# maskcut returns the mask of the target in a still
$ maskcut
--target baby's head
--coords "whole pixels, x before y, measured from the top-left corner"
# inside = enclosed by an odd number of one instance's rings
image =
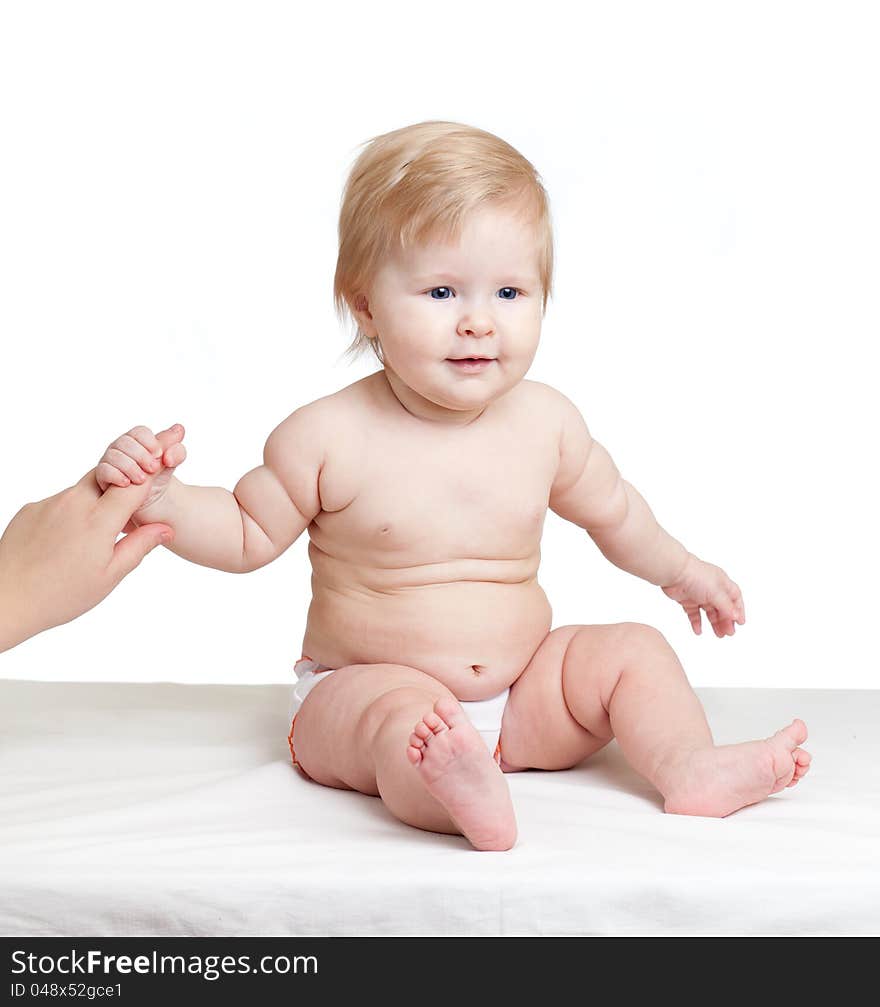
[[[354,163],[345,186],[339,221],[339,250],[333,295],[339,316],[354,320],[357,334],[347,352],[354,356],[370,345],[383,366],[396,393],[405,392],[442,408],[469,414],[502,395],[520,381],[533,361],[552,284],[553,246],[549,199],[533,166],[510,145],[490,133],[457,123],[430,120],[373,138]],[[475,366],[451,361],[469,357],[488,357],[490,362]]]

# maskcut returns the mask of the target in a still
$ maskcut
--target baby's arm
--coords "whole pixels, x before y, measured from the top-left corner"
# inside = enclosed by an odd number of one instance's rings
[[[618,567],[661,587],[668,596],[682,605],[695,633],[701,633],[701,610],[705,611],[717,637],[735,634],[734,623],[745,624],[745,614],[740,590],[721,568],[698,559],[659,525],[646,502],[634,487],[623,479],[606,449],[592,438],[579,411],[565,396],[558,393],[561,401],[560,460],[550,496],[549,506],[561,516],[584,528],[605,556]]]
[[[578,409],[562,395],[562,425],[560,437],[560,462],[550,495],[550,508],[561,516],[585,529],[607,559],[619,567],[656,585],[671,584],[681,575],[690,555],[687,549],[660,526],[646,502],[634,487],[623,479],[606,449],[592,438]]]
[[[180,556],[198,564],[236,573],[249,572],[267,564],[282,554],[299,536],[321,509],[318,488],[318,479],[323,460],[322,442],[313,411],[305,407],[292,414],[271,433],[265,444],[262,465],[244,475],[231,493],[223,488],[186,485],[175,477],[170,480],[161,498],[136,513],[131,520],[137,525],[159,522],[170,525],[175,531],[174,542],[167,547]]]

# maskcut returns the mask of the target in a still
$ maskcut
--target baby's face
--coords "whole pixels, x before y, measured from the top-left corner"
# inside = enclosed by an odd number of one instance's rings
[[[488,205],[466,219],[458,245],[433,244],[398,253],[383,264],[368,294],[367,310],[357,313],[363,331],[379,339],[390,383],[400,398],[399,383],[425,416],[452,410],[463,415],[480,410],[515,386],[527,373],[537,349],[541,331],[542,303],[535,230],[508,209]],[[489,361],[475,367],[453,361],[470,357],[484,357]]]

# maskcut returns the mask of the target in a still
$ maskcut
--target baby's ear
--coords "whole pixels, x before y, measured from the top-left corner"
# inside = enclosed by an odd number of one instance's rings
[[[369,310],[369,303],[365,294],[361,293],[356,295],[355,300],[355,313],[364,315],[367,321],[372,322],[372,315]]]

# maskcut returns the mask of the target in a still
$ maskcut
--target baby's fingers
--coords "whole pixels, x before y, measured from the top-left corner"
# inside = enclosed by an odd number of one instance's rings
[[[141,425],[134,428],[128,432],[127,436],[137,441],[146,450],[148,457],[158,457],[161,449],[159,441],[156,435],[147,427]]]
[[[154,457],[153,443],[161,453],[161,447],[153,434],[145,427],[136,427],[127,434],[123,435],[114,441],[104,458],[114,464],[114,458],[108,458],[108,454],[115,449],[134,461],[143,473],[152,475],[159,471],[160,466],[157,460],[158,454]],[[133,481],[142,482],[144,479],[135,479],[129,469],[122,469]]]
[[[155,436],[160,447],[164,450],[182,441],[185,435],[185,428],[180,424],[176,424],[160,432]]]
[[[734,634],[734,627],[732,621],[717,608],[709,607],[707,610],[707,615],[715,633],[716,637],[721,638]]]
[[[733,621],[741,625],[745,623],[745,614],[741,590],[737,584],[725,573],[719,569],[719,581],[714,591],[714,599],[720,611],[725,614],[729,613]]]
[[[179,424],[175,425],[157,434],[159,449],[154,456],[166,466],[171,467],[179,465],[186,457],[186,450],[181,443],[185,434],[185,428]]]
[[[701,635],[702,626],[701,611],[699,606],[682,604],[688,617],[691,625],[696,635]]]
[[[735,634],[735,623],[738,619],[738,609],[725,597],[717,606],[707,606],[706,611],[717,637],[731,636]]]
[[[132,482],[140,484],[148,477],[136,461],[122,449],[112,446],[105,451],[105,452],[96,470],[96,475],[99,485],[103,481],[109,484],[121,486],[129,486]]]
[[[187,451],[183,444],[176,444],[166,450],[162,458],[163,464],[170,468],[178,466],[184,461],[187,456]]]
[[[101,491],[104,492],[108,486],[113,485],[121,487],[126,487],[131,485],[131,481],[126,474],[116,467],[108,462],[102,460],[97,466],[95,470],[95,479]]]
[[[742,595],[739,588],[734,584],[730,597],[730,601],[735,613],[735,621],[742,626],[745,622],[745,613]]]

